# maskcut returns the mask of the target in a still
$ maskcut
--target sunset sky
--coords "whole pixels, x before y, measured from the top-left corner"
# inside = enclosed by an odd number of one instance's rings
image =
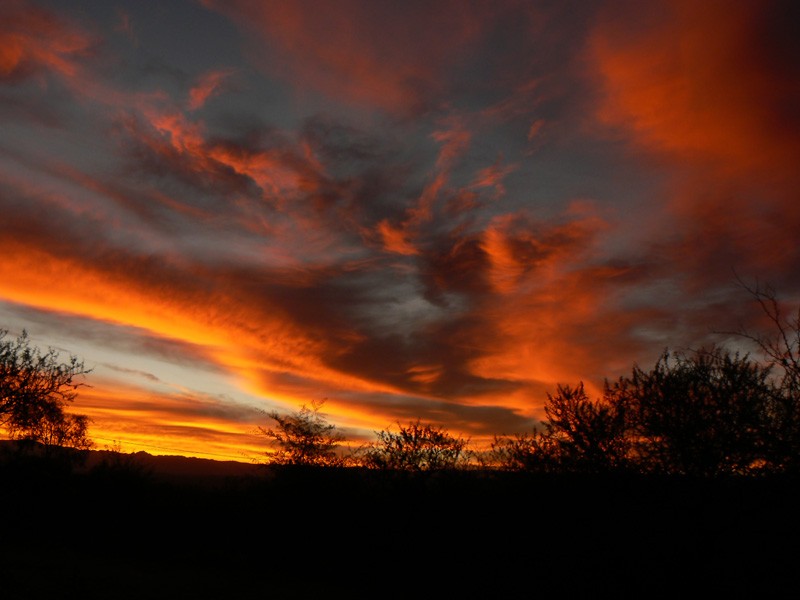
[[[91,417],[90,433],[99,448],[117,442],[123,451],[251,460],[266,449],[255,427],[269,424],[263,411],[289,412],[324,398],[323,414],[355,443],[375,440],[374,432],[421,418],[482,445],[493,436],[530,431],[557,384],[583,381],[594,397],[605,379],[629,373],[634,362],[649,367],[663,350],[742,341],[718,332],[760,326],[752,299],[736,280],[769,284],[789,306],[800,304],[800,11],[793,1],[466,1],[305,0],[35,1],[0,2],[0,328],[80,357],[92,370],[72,409]]]

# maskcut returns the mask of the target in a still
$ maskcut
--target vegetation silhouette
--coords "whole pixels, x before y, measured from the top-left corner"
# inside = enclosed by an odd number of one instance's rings
[[[541,429],[535,427],[533,432],[513,436],[496,436],[492,446],[490,462],[504,469],[549,473],[601,473],[626,467],[629,459],[630,442],[626,433],[626,415],[624,409],[607,400],[590,401],[586,393],[582,381],[574,387],[559,384],[556,395],[548,394],[545,409],[546,418]]]
[[[398,431],[394,432],[388,429],[376,432],[377,441],[363,448],[361,454],[361,464],[369,468],[419,472],[463,469],[470,466],[472,453],[468,448],[469,440],[451,435],[445,428],[422,422],[418,419],[405,425],[398,422]]]
[[[560,384],[555,395],[547,394],[544,422],[529,433],[495,436],[489,460],[503,470],[545,473],[623,473],[679,475],[693,477],[763,476],[771,474],[800,475],[800,309],[787,319],[773,289],[742,284],[760,308],[771,327],[771,334],[755,334],[743,329],[733,333],[753,342],[766,359],[760,362],[745,354],[714,346],[692,351],[664,351],[651,370],[634,364],[631,373],[612,382],[605,380],[603,398],[590,401],[581,382],[574,386]]]
[[[259,427],[258,431],[269,439],[275,448],[266,452],[270,463],[280,465],[313,466],[339,466],[343,463],[342,458],[336,453],[345,436],[336,431],[335,425],[330,424],[319,411],[325,402],[324,400],[313,400],[310,407],[304,405],[294,413],[283,415],[274,410],[266,414],[275,422],[275,427]]]
[[[32,453],[35,449],[49,457],[80,460],[82,453],[63,450],[67,448],[80,451],[90,449],[93,444],[88,435],[88,418],[84,415],[67,413],[66,409],[77,395],[77,389],[86,384],[81,379],[90,372],[75,355],[62,362],[56,349],[50,348],[44,352],[32,345],[25,329],[16,339],[10,339],[8,330],[0,328],[0,425],[6,429],[9,438],[18,442],[14,447],[20,452]]]
[[[796,310],[788,311],[783,307],[774,289],[770,285],[748,284],[737,276],[737,281],[750,295],[769,325],[769,333],[754,333],[745,328],[730,332],[754,343],[764,356],[774,378],[777,389],[767,415],[768,430],[765,434],[767,460],[774,469],[800,472],[800,305]]]
[[[302,598],[342,595],[358,598],[406,598],[410,595],[447,598],[528,597],[546,594],[579,597],[613,594],[616,598],[667,597],[685,593],[689,580],[695,593],[735,597],[784,597],[800,585],[795,553],[785,547],[800,535],[799,361],[800,319],[786,320],[772,291],[754,288],[755,297],[778,333],[771,337],[741,332],[767,356],[766,362],[720,347],[678,352],[665,351],[649,369],[634,364],[629,374],[605,383],[601,398],[590,399],[582,382],[560,385],[546,399],[544,420],[528,433],[496,436],[486,457],[471,449],[469,441],[420,419],[375,433],[377,440],[346,456],[343,435],[321,414],[322,400],[288,414],[268,413],[274,425],[258,429],[267,439],[268,475],[201,485],[158,475],[116,446],[89,467],[52,468],[56,456],[47,452],[28,452],[38,460],[21,461],[18,450],[0,454],[0,500],[6,544],[0,545],[0,584],[12,598],[189,598],[251,597]],[[66,410],[87,371],[75,357],[61,363],[53,350],[43,353],[31,347],[26,335],[11,341],[0,333],[0,415],[12,433],[11,447],[60,448],[76,453],[91,453],[84,420],[77,437],[70,435],[72,420]],[[67,434],[49,435],[43,423]]]
[[[775,427],[771,421],[775,401],[781,390],[768,383],[770,369],[755,363],[747,357],[721,348],[712,348],[689,352],[664,352],[652,369],[646,370],[634,364],[631,375],[606,383],[603,398],[589,401],[581,381],[576,387],[560,386],[556,395],[549,395],[545,407],[546,419],[542,429],[513,438],[496,437],[493,450],[499,464],[508,469],[553,472],[603,473],[611,471],[672,474],[699,477],[754,474],[783,470],[784,464],[770,461],[767,448]]]
[[[101,452],[99,459],[92,466],[90,471],[94,479],[112,484],[112,483],[127,487],[152,480],[154,476],[153,468],[143,463],[139,454],[123,453],[119,442],[114,442]]]

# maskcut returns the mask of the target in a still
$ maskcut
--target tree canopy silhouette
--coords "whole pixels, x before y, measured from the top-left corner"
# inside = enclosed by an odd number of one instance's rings
[[[28,334],[25,330],[15,339],[8,338],[9,330],[0,330],[0,423],[6,428],[11,439],[43,443],[46,448],[61,447],[88,449],[93,445],[87,435],[88,419],[85,415],[69,414],[65,408],[76,399],[78,389],[85,384],[81,378],[90,372],[77,357],[70,355],[66,361],[61,360],[58,352],[53,347],[44,352],[31,344]]]
[[[788,309],[771,286],[763,286],[757,283],[750,285],[738,279],[741,286],[751,295],[767,322],[768,330],[756,332],[741,328],[733,333],[753,342],[763,355],[767,364],[771,369],[776,388],[768,409],[767,420],[768,430],[765,435],[767,461],[772,470],[800,472],[800,305],[794,310]]]
[[[512,470],[524,470],[544,472],[566,472],[601,473],[625,467],[629,459],[631,441],[626,434],[626,410],[605,398],[593,401],[589,399],[582,381],[575,386],[559,385],[555,395],[548,394],[544,409],[546,417],[541,428],[534,428],[533,432],[518,435],[514,437],[496,436],[491,453],[494,461]]]
[[[276,449],[267,453],[272,464],[318,466],[337,466],[342,464],[342,458],[335,452],[345,437],[335,430],[335,425],[329,423],[319,411],[325,400],[313,400],[310,407],[304,405],[296,412],[283,415],[274,410],[266,414],[276,423],[275,428],[259,427],[259,431],[269,439]]]
[[[632,456],[641,471],[709,477],[716,475],[745,473],[763,466],[768,414],[774,391],[768,380],[770,369],[753,361],[749,356],[716,347],[692,352],[664,352],[652,369],[646,370],[634,365],[631,375],[606,386],[606,394],[612,406],[626,414],[627,432],[633,452]]]
[[[777,390],[769,381],[770,367],[756,363],[748,356],[717,347],[690,352],[664,352],[652,369],[646,370],[634,364],[631,374],[605,384],[603,397],[593,401],[587,397],[582,382],[575,387],[560,385],[555,395],[548,395],[543,426],[528,434],[496,437],[492,450],[494,458],[502,467],[517,470],[594,473],[627,470],[643,473],[662,473],[706,477],[719,475],[761,472],[770,466],[770,437],[774,427],[774,406]]]
[[[366,448],[364,455],[364,462],[367,467],[391,470],[416,471],[431,471],[462,468],[468,466],[470,461],[470,453],[468,449],[469,440],[461,437],[455,437],[443,428],[422,422],[418,420],[405,425],[398,423],[399,430],[395,433],[387,429],[376,433],[378,440]]]

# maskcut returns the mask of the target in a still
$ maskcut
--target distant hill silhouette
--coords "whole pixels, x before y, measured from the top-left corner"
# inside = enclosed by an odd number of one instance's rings
[[[125,453],[108,450],[90,450],[85,453],[85,461],[76,471],[81,472],[88,472],[102,464],[122,463],[135,467],[157,479],[177,482],[211,483],[228,478],[248,478],[259,474],[265,465],[230,460],[226,461],[176,455],[155,455],[142,451],[131,453]],[[0,456],[12,454],[17,451],[17,442],[6,440],[0,440]]]
[[[465,599],[559,597],[672,598],[691,594],[730,598],[789,597],[800,585],[794,541],[800,536],[800,484],[783,478],[709,480],[678,478],[476,472],[415,474],[328,468],[271,468],[233,461],[92,451],[79,472],[54,474],[37,464],[0,470],[0,510],[5,516],[4,533],[7,543],[0,545],[0,596],[17,599],[79,598],[83,600],[264,598],[299,599],[328,597]]]
[[[179,481],[183,480],[192,481],[215,480],[221,478],[257,476],[264,465],[234,461],[224,461],[174,455],[153,455],[143,451],[126,454],[126,458],[143,467],[156,477]],[[98,450],[89,453],[85,468],[90,469],[98,464],[108,460],[110,451]]]

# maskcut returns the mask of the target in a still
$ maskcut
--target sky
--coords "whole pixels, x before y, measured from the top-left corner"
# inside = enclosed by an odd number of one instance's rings
[[[484,446],[496,436],[528,432],[542,419],[548,392],[583,381],[591,396],[601,395],[603,382],[653,364],[664,350],[744,342],[733,330],[759,331],[763,321],[743,283],[772,286],[787,307],[800,303],[800,47],[798,4],[767,1],[600,1],[174,0],[162,3],[115,0],[3,1],[0,5],[0,330],[27,331],[35,345],[78,356],[91,370],[71,410],[91,417],[89,433],[99,448],[252,461],[269,449],[256,428],[270,425],[267,412],[289,413],[322,401],[321,413],[354,445],[374,441],[376,432],[420,419]]]

